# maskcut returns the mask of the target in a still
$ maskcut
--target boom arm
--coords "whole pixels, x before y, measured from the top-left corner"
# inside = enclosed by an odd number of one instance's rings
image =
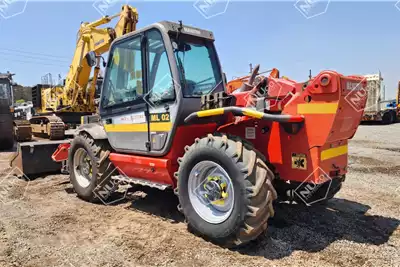
[[[98,20],[91,23],[86,22],[81,24],[78,34],[76,49],[66,80],[64,91],[64,100],[63,107],[69,107],[77,105],[88,105],[94,108],[95,87],[100,69],[100,56],[104,53],[108,51],[113,40],[128,33],[136,30],[136,25],[138,21],[138,13],[136,9],[128,5],[123,5],[120,13],[112,16],[106,16]],[[96,54],[97,62],[94,71],[93,81],[90,88],[87,88],[92,68],[85,59],[85,56],[92,51]],[[119,20],[114,28],[99,28],[97,27],[108,23],[119,16]]]

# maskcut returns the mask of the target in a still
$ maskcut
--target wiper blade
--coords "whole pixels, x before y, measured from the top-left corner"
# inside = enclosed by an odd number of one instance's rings
[[[217,88],[223,81],[222,79],[221,81],[214,86],[214,88],[208,93],[210,94],[214,93],[214,92]]]

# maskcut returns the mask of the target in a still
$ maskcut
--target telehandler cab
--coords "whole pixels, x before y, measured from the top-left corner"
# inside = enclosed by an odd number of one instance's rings
[[[192,229],[199,234],[223,246],[231,247],[246,243],[256,238],[267,228],[268,218],[274,215],[273,201],[277,198],[310,204],[331,198],[339,190],[347,172],[347,141],[354,135],[362,116],[346,101],[365,85],[361,76],[344,76],[333,71],[323,71],[305,83],[273,77],[265,78],[254,87],[248,84],[230,94],[226,94],[224,77],[214,44],[214,37],[212,32],[171,22],[163,21],[128,34],[115,40],[111,47],[102,89],[99,111],[99,122],[83,125],[79,128],[71,144],[62,144],[52,156],[57,161],[68,160],[71,183],[78,196],[86,201],[95,201],[110,195],[118,182],[147,185],[161,189],[172,188],[179,198],[178,210],[182,211]],[[360,106],[365,106],[365,99],[357,98]]]

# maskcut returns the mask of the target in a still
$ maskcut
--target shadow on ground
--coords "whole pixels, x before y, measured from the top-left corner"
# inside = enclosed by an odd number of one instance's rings
[[[317,252],[323,250],[332,243],[339,240],[346,240],[358,243],[362,243],[376,245],[381,245],[387,242],[389,238],[398,227],[400,223],[398,219],[368,214],[369,206],[343,199],[332,199],[324,206],[315,205],[310,207],[280,203],[275,206],[276,213],[274,218],[270,220],[268,231],[262,236],[245,247],[237,250],[243,254],[257,256],[263,256],[269,259],[279,259],[291,255],[294,251],[298,250],[310,252]]]
[[[262,256],[269,259],[279,259],[289,256],[295,251],[317,252],[323,250],[332,243],[339,240],[346,240],[358,243],[381,245],[387,242],[400,223],[398,219],[368,214],[369,206],[349,200],[335,198],[328,201],[326,205],[316,205],[309,207],[302,205],[279,203],[275,204],[275,217],[270,219],[267,232],[247,245],[234,251],[251,256]],[[128,209],[134,210],[161,217],[172,223],[184,222],[184,216],[177,210],[178,200],[171,190],[161,191],[157,189],[139,186],[135,186],[129,193],[125,199],[115,204],[130,203]],[[118,194],[112,198],[119,198]]]
[[[112,206],[122,205],[130,203],[127,209],[139,211],[151,215],[157,216],[174,223],[184,222],[184,216],[177,210],[177,206],[179,203],[178,198],[174,194],[172,190],[167,190],[163,191],[145,186],[136,185],[129,189],[127,193],[121,193],[115,192],[107,199],[102,201],[98,201],[92,204],[102,205],[106,204]],[[71,185],[64,189],[69,194],[76,194]]]
[[[385,124],[380,121],[364,121],[359,124],[361,125],[366,125],[364,126],[372,125],[370,126],[375,125],[389,125],[399,123],[400,121],[395,122],[390,124]]]
[[[277,259],[290,256],[293,251],[299,250],[311,252],[319,252],[337,240],[347,240],[359,243],[366,243],[376,245],[385,244],[400,224],[398,219],[368,214],[369,206],[349,200],[333,198],[325,206],[317,205],[309,207],[302,205],[279,203],[275,204],[276,215],[270,221],[268,230],[264,235],[237,251],[243,254],[258,256],[263,256],[269,259]],[[144,187],[139,190],[145,191],[146,196],[132,201],[130,208],[152,214],[176,222],[183,222],[184,218],[176,208],[178,201],[172,191],[162,191]]]
[[[172,190],[166,190],[162,191],[157,189],[152,188],[143,186],[135,186],[134,188],[130,189],[128,193],[127,200],[132,202],[128,209],[138,210],[145,213],[158,216],[174,223],[184,222],[184,216],[177,210],[177,206],[179,203],[178,198],[174,194]]]

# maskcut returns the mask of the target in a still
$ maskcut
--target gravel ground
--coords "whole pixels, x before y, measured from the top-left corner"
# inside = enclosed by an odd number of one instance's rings
[[[71,267],[90,266],[366,266],[400,266],[400,124],[386,126],[376,125],[362,125],[350,145],[350,168],[344,187],[326,206],[307,207],[287,204],[275,204],[276,214],[271,221],[267,232],[257,240],[238,250],[228,250],[209,243],[188,232],[182,217],[176,209],[177,201],[172,192],[165,192],[138,187],[126,200],[110,206],[91,204],[77,198],[65,175],[51,175],[28,182],[6,176],[10,171],[7,165],[8,152],[0,152],[0,171],[3,177],[0,195],[0,266],[67,266]]]

